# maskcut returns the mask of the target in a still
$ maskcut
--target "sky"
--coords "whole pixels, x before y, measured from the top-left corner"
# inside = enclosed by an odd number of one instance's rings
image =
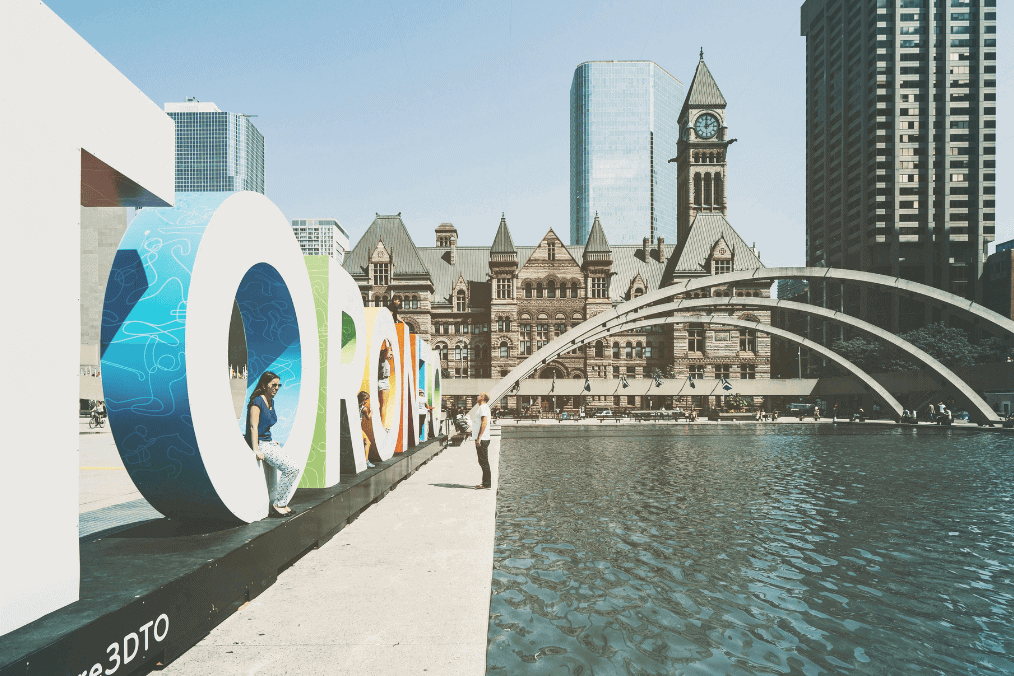
[[[400,214],[418,246],[434,246],[434,229],[443,221],[456,225],[460,245],[490,246],[504,212],[516,244],[536,244],[550,228],[569,241],[569,91],[575,67],[588,60],[653,60],[689,88],[700,50],[728,102],[726,117],[730,136],[739,140],[728,152],[728,219],[748,243],[756,243],[766,266],[801,265],[805,262],[805,41],[799,34],[799,0],[660,0],[612,2],[397,2],[393,0],[306,2],[242,2],[103,0],[52,0],[47,5],[159,106],[193,96],[228,111],[258,115],[252,120],[265,137],[266,193],[288,218],[337,218],[355,243],[377,214]],[[1010,50],[1004,13],[998,21],[998,177],[997,242],[1014,238],[1014,219],[1004,197],[1014,191],[1004,151],[1011,146]]]

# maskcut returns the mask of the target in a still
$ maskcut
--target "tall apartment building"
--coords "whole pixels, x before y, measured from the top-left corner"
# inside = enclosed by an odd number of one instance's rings
[[[345,253],[349,250],[350,242],[348,234],[335,219],[295,219],[291,221],[293,233],[299,243],[304,255],[330,256],[339,264],[343,263]]]
[[[996,61],[996,0],[806,0],[801,7],[801,34],[806,37],[807,141],[806,265],[840,267],[896,276],[926,284],[981,302],[981,278],[988,245],[995,235]],[[856,315],[898,332],[942,319],[939,312],[924,304],[893,296],[831,284],[810,288],[815,301]]]
[[[176,122],[176,192],[255,191],[265,193],[264,158],[264,137],[245,114],[222,112],[215,103],[201,102],[191,97],[181,103],[165,103],[164,110]]]
[[[646,236],[653,245],[660,236],[676,242],[677,194],[677,175],[666,165],[669,159],[676,156],[679,137],[679,115],[683,101],[683,84],[651,61],[595,61],[580,64],[575,71],[570,92],[571,168],[570,208],[570,245],[584,246],[597,213],[605,225],[610,242],[617,244],[639,244]]]

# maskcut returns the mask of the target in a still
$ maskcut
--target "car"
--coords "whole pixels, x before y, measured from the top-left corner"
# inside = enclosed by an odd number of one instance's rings
[[[610,416],[613,414],[612,413],[611,409],[607,408],[605,409],[600,410],[594,415],[599,416]]]

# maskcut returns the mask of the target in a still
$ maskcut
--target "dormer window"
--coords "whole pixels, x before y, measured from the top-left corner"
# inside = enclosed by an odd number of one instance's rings
[[[373,269],[374,285],[379,286],[386,286],[390,284],[390,263],[373,263]]]
[[[713,260],[712,264],[713,274],[718,275],[732,272],[732,261],[727,259],[725,260]]]
[[[548,260],[552,261],[556,260],[556,246],[555,242],[548,242],[547,244],[548,256]]]
[[[456,309],[458,312],[462,312],[466,311],[466,295],[463,290],[459,290],[456,295]]]

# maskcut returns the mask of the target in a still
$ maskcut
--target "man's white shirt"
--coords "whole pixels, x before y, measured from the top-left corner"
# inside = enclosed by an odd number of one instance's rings
[[[472,438],[481,441],[486,440],[490,440],[491,412],[487,403],[482,403],[477,409],[476,415],[472,430]],[[486,419],[486,427],[481,437],[478,436],[484,416]]]

